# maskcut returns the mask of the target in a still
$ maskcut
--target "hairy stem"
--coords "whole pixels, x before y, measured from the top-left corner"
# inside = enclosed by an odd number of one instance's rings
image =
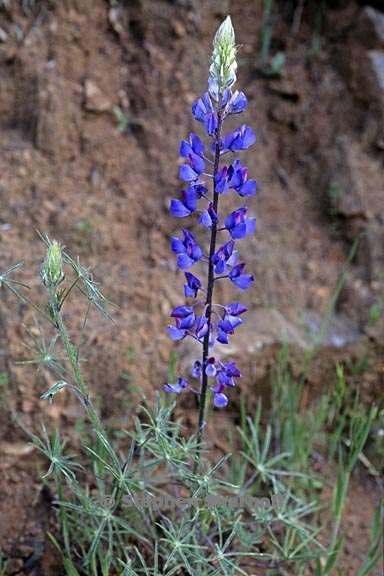
[[[80,369],[78,354],[70,339],[65,325],[63,321],[62,312],[58,304],[56,295],[54,291],[52,291],[49,296],[50,308],[51,309],[54,321],[61,338],[65,351],[67,357],[70,363],[73,373],[73,377],[81,395],[83,406],[94,428],[95,429],[104,434],[103,428],[100,422],[96,412],[89,398],[88,390]]]
[[[199,404],[199,415],[197,439],[197,447],[194,465],[194,471],[196,472],[198,468],[200,459],[201,445],[205,423],[205,414],[208,379],[206,372],[207,361],[209,357],[209,346],[211,327],[212,303],[214,288],[214,271],[213,258],[216,248],[217,226],[217,222],[212,222],[210,244],[208,270],[207,292],[205,304],[205,313],[208,324],[208,330],[204,338],[203,344],[202,367],[202,380]],[[215,135],[215,153],[213,175],[213,208],[215,213],[218,214],[219,193],[217,192],[215,183],[217,174],[219,169],[220,155],[220,140],[222,124],[221,103],[219,98],[218,109],[218,126]]]
[[[70,559],[72,558],[70,541],[67,518],[66,509],[63,503],[64,501],[64,495],[63,488],[59,472],[55,472],[55,480],[57,495],[59,503],[59,509],[60,519],[63,537],[63,541],[66,553],[68,558]]]
[[[94,431],[98,433],[96,440],[96,446],[100,447],[100,438],[102,437],[108,442],[107,436],[105,431],[94,407],[89,397],[88,389],[82,374],[80,366],[78,350],[72,343],[63,319],[62,310],[58,303],[55,291],[52,291],[49,296],[50,306],[55,324],[61,338],[66,354],[71,366],[75,382],[78,392],[76,395],[81,401],[83,407]],[[111,512],[117,509],[121,502],[124,492],[123,487],[119,485],[119,479],[115,478],[111,487],[111,492],[114,499],[114,505]],[[126,474],[128,462],[122,466],[121,473],[123,478]],[[63,521],[63,532],[65,541],[67,526]],[[66,517],[61,519],[66,522]]]

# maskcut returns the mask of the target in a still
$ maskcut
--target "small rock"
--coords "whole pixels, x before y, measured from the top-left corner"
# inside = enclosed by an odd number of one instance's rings
[[[26,543],[22,543],[18,545],[17,549],[17,553],[23,558],[27,558],[31,556],[34,552],[34,547],[30,544]]]
[[[277,80],[271,80],[270,85],[271,91],[284,98],[291,101],[296,102],[300,99],[300,95],[299,86],[297,82],[294,78],[284,78]]]
[[[8,575],[16,574],[16,573],[20,574],[23,570],[24,564],[23,560],[18,558],[11,558],[11,559],[7,561],[5,574]]]
[[[8,38],[8,34],[6,33],[4,29],[0,28],[0,42],[6,42]]]
[[[308,329],[312,340],[315,343],[320,342],[322,346],[329,346],[337,348],[341,348],[350,344],[356,343],[362,335],[355,323],[343,316],[338,316],[334,315],[328,322],[324,323],[324,318],[313,311],[306,311],[303,316],[304,322]]]
[[[103,93],[97,85],[91,79],[87,79],[84,85],[85,105],[85,109],[90,112],[101,113],[108,111],[113,107],[110,101]]]
[[[352,219],[360,218],[364,221],[368,220],[379,212],[381,203],[376,192],[376,166],[371,166],[372,162],[366,155],[361,152],[357,143],[344,135],[337,140],[332,156],[327,161],[324,173],[327,177],[326,192],[331,203],[336,212],[346,218]],[[370,178],[365,177],[369,174]]]
[[[376,84],[376,95],[378,99],[384,107],[384,51],[374,50],[368,51],[369,60],[371,64],[371,70],[373,74],[373,78]]]
[[[112,28],[116,34],[120,35],[124,32],[124,28],[122,22],[122,9],[119,5],[119,7],[114,7],[109,10],[108,15],[108,19],[110,24]]]
[[[380,46],[370,45],[368,50],[363,49],[360,43],[355,43],[350,44],[342,53],[340,62],[342,71],[354,97],[366,106],[366,126],[364,132],[364,139],[367,144],[373,144],[380,143],[384,137],[384,47]]]
[[[34,451],[35,447],[31,444],[19,442],[10,443],[6,442],[3,442],[2,447],[4,454],[12,456],[25,456],[29,454]]]
[[[364,45],[367,49],[378,48],[384,48],[384,14],[381,12],[367,5],[362,12],[357,29],[357,34],[358,38]]]
[[[180,21],[176,20],[174,22],[173,20],[172,26],[175,36],[179,38],[180,38],[186,35],[186,30],[184,26]]]

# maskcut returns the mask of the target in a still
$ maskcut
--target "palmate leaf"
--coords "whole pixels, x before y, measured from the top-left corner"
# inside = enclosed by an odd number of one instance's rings
[[[59,433],[56,429],[50,437],[44,425],[42,425],[42,437],[31,434],[31,440],[38,450],[46,456],[50,463],[48,470],[43,477],[44,478],[57,472],[61,474],[71,483],[76,481],[75,471],[84,469],[79,463],[74,461],[72,457],[64,454],[66,444],[66,440],[61,441]]]
[[[25,327],[29,340],[21,343],[23,347],[27,350],[30,358],[17,362],[18,365],[35,365],[38,373],[45,369],[49,369],[61,379],[64,379],[68,372],[65,366],[65,357],[56,351],[59,334],[54,335],[48,343],[43,328],[40,322],[35,317],[34,322],[34,328]]]
[[[0,289],[4,284],[4,286],[8,286],[8,287],[13,285],[20,286],[26,288],[30,288],[25,284],[20,281],[16,280],[12,278],[12,274],[13,274],[19,270],[23,266],[23,262],[21,262],[14,265],[12,266],[5,271],[1,273],[0,274]]]

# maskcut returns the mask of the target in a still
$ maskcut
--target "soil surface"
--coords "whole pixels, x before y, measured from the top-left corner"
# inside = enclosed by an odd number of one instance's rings
[[[288,1],[279,3],[280,18],[276,18],[271,53],[284,52],[286,61],[278,78],[262,72],[259,61],[262,2],[198,0],[133,0],[119,3],[102,0],[41,0],[0,2],[0,271],[22,260],[25,268],[19,275],[39,301],[41,295],[39,270],[45,252],[36,229],[60,240],[71,254],[92,267],[105,295],[119,307],[113,309],[114,323],[92,313],[83,347],[84,369],[93,394],[100,400],[101,416],[119,428],[128,422],[142,393],[151,398],[164,381],[172,345],[165,332],[170,309],[182,302],[182,278],[170,253],[169,240],[180,224],[168,216],[168,203],[181,187],[177,178],[179,141],[192,129],[198,130],[190,113],[191,104],[205,90],[211,38],[221,19],[231,12],[240,48],[238,81],[250,101],[244,120],[257,131],[258,144],[244,155],[244,162],[258,181],[259,191],[251,206],[258,219],[257,234],[243,243],[243,256],[256,278],[255,286],[242,298],[252,312],[235,349],[246,376],[241,387],[252,405],[261,393],[268,401],[269,379],[284,332],[288,334],[297,363],[328,312],[344,265],[349,261],[332,320],[327,327],[325,342],[308,375],[308,398],[334,383],[334,365],[342,359],[369,361],[369,370],[349,378],[368,403],[383,395],[383,318],[371,322],[372,305],[381,305],[384,293],[384,222],[383,218],[384,92],[375,63],[383,57],[384,39],[375,28],[375,18],[361,2],[330,2],[320,29],[313,2],[301,14],[290,12]],[[52,496],[39,480],[44,464],[30,447],[23,429],[36,431],[41,420],[71,430],[80,414],[75,401],[64,394],[49,408],[39,398],[53,381],[43,370],[36,378],[28,367],[14,364],[26,358],[24,323],[37,335],[31,311],[3,290],[0,294],[0,373],[2,380],[0,411],[0,546],[11,559],[10,574],[57,574],[57,561],[44,534],[56,522],[49,509]],[[370,524],[377,501],[378,489],[366,490],[367,478],[361,470],[353,480],[351,506],[347,517],[348,535],[343,574],[352,576],[367,550]],[[238,416],[239,394],[235,390],[229,410],[215,415],[210,425],[217,431],[231,426]],[[75,331],[80,327],[82,310],[75,300],[67,309],[67,321]],[[189,359],[194,350],[180,345],[181,364]],[[182,399],[179,410],[193,407],[192,399]],[[234,296],[225,286],[220,293],[224,301]],[[359,240],[356,254],[351,258],[355,239]],[[190,410],[190,424],[195,425],[194,410]]]

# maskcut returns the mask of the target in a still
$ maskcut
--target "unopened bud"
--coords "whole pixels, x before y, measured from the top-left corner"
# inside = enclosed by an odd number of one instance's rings
[[[62,246],[55,240],[49,244],[45,261],[44,261],[41,274],[44,285],[47,286],[55,287],[61,283],[64,278],[63,266],[62,251]]]
[[[217,98],[219,94],[234,84],[236,80],[236,72],[237,68],[236,55],[235,35],[230,16],[227,16],[216,32],[213,43],[213,49],[211,61],[209,82],[211,95]]]

